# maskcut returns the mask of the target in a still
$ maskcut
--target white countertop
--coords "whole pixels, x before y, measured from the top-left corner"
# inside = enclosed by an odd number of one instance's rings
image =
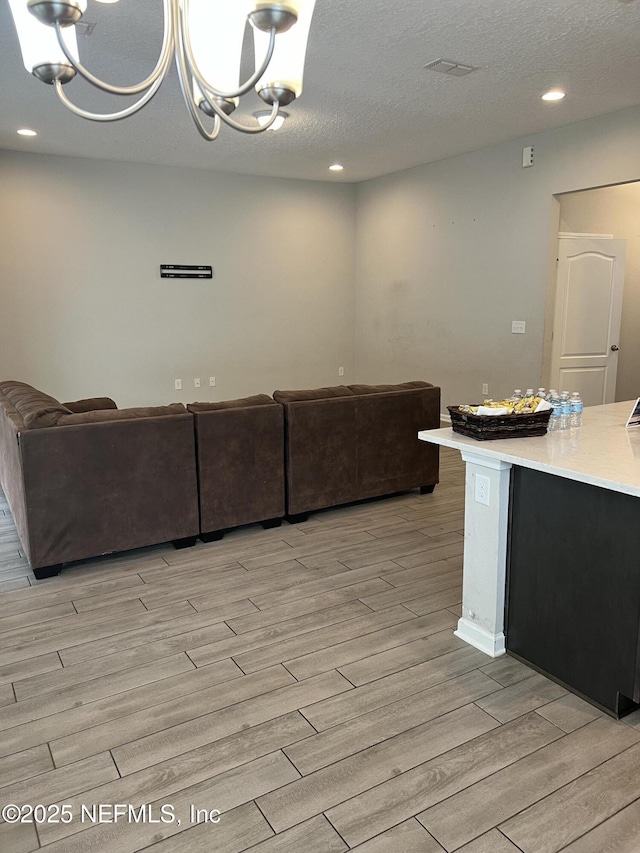
[[[585,408],[582,427],[552,432],[539,437],[479,441],[454,432],[451,428],[421,431],[418,435],[421,440],[472,453],[476,456],[494,459],[587,483],[596,486],[640,497],[640,427],[626,429],[625,425],[636,400]]]

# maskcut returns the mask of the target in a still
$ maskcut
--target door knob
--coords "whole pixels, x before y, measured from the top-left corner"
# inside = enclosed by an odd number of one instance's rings
[[[612,352],[616,352],[619,351],[619,346],[615,344],[612,344],[610,348]]]

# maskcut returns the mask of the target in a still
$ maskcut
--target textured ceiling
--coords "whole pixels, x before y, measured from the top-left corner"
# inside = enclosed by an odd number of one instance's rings
[[[0,148],[200,168],[258,175],[337,181],[358,181],[423,164],[620,109],[640,103],[640,0],[444,0],[318,0],[310,37],[303,96],[288,108],[290,117],[282,131],[249,137],[224,128],[218,141],[208,144],[199,137],[182,101],[174,69],[154,100],[136,116],[113,124],[95,124],[68,114],[52,90],[24,71],[7,1],[0,0]],[[124,0],[112,6],[90,1],[85,18],[97,23],[92,37],[79,37],[81,56],[90,69],[116,83],[130,84],[145,76],[154,65],[161,34],[161,0]],[[65,90],[74,101],[93,109],[112,109],[113,101],[76,78]],[[425,64],[441,57],[478,67],[474,73],[458,78],[423,70]],[[540,95],[552,86],[567,89],[566,100],[553,104],[542,103]],[[16,128],[27,126],[40,131],[36,139],[17,137]],[[337,161],[345,165],[343,174],[328,173],[327,166]],[[251,93],[248,112],[265,106]]]

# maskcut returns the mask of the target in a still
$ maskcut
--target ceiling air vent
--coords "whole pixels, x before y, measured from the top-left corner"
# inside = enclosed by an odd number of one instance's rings
[[[424,65],[425,69],[446,74],[450,76],[460,77],[469,74],[478,68],[451,60],[439,59]]]

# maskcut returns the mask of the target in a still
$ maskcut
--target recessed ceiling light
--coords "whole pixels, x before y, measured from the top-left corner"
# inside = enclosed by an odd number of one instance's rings
[[[280,111],[272,125],[268,129],[272,131],[280,129],[283,125],[287,117],[288,119],[288,112]],[[261,127],[262,126],[266,125],[271,115],[271,110],[262,110],[254,113],[254,115]]]
[[[329,168],[329,170],[339,172],[337,171],[341,171],[344,169],[343,165],[337,163],[332,165]]]
[[[37,136],[38,135],[36,131],[26,128],[22,128],[17,130],[17,133],[22,136],[33,137]]]
[[[566,93],[563,91],[558,89],[554,89],[547,92],[541,96],[543,101],[556,101],[560,100],[564,98]]]

